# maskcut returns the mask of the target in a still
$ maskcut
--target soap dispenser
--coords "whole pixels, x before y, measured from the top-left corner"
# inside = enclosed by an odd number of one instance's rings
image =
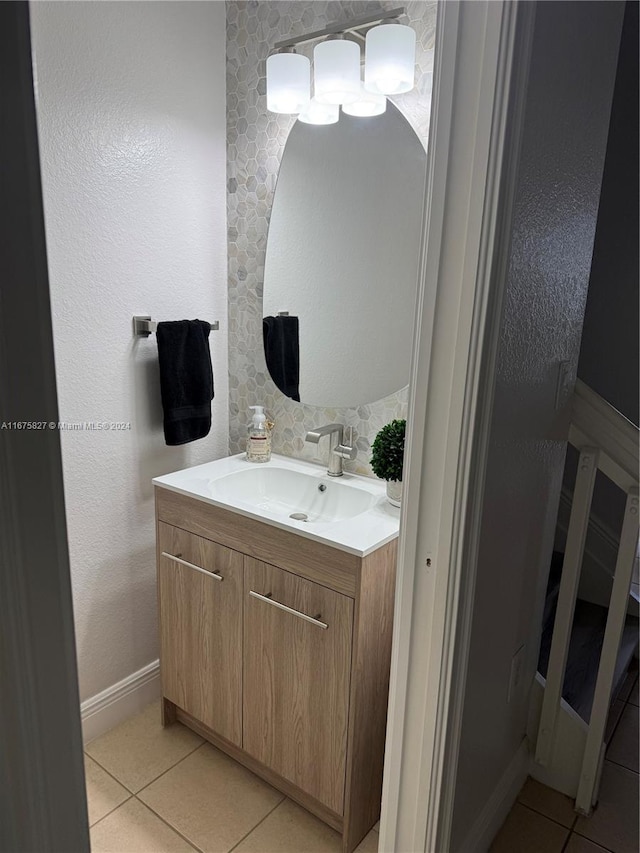
[[[246,457],[248,461],[260,463],[270,461],[271,455],[271,436],[263,406],[252,406],[249,408],[255,412],[248,430]]]

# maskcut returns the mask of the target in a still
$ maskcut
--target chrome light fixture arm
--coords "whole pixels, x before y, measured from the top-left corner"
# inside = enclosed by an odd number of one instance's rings
[[[329,36],[347,35],[351,34],[363,40],[367,30],[377,25],[395,21],[405,14],[405,7],[399,7],[392,10],[384,11],[350,20],[348,22],[332,24],[321,30],[278,42],[274,46],[275,51],[280,51],[323,39]]]

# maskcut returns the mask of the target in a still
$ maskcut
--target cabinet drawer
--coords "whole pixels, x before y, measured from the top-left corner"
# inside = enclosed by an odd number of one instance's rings
[[[157,520],[212,540],[256,559],[275,563],[287,570],[303,576],[354,598],[361,564],[361,558],[325,544],[301,538],[292,533],[204,502],[160,487],[156,487]]]
[[[245,655],[243,702],[243,746],[247,752],[339,814],[343,814],[353,614],[353,601],[348,597],[290,573],[246,556],[244,562],[244,633]]]
[[[242,555],[190,533],[160,522],[159,527],[158,579],[159,595],[162,688],[164,696],[231,742],[241,746],[242,687]]]

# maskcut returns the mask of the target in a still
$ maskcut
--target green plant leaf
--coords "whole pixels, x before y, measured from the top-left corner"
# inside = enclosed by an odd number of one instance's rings
[[[404,448],[406,425],[406,419],[396,419],[382,428],[378,433],[373,443],[372,448],[371,468],[378,478],[390,481],[402,481]]]

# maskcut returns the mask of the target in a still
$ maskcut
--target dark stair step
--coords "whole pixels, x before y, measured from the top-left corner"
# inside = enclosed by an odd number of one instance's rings
[[[608,612],[607,608],[577,599],[563,687],[563,698],[587,723],[590,717]],[[613,695],[614,699],[621,687],[638,644],[638,618],[627,615],[615,670]],[[549,607],[545,607],[545,618],[538,665],[539,672],[546,678],[557,602],[557,589],[550,588],[548,601]]]

